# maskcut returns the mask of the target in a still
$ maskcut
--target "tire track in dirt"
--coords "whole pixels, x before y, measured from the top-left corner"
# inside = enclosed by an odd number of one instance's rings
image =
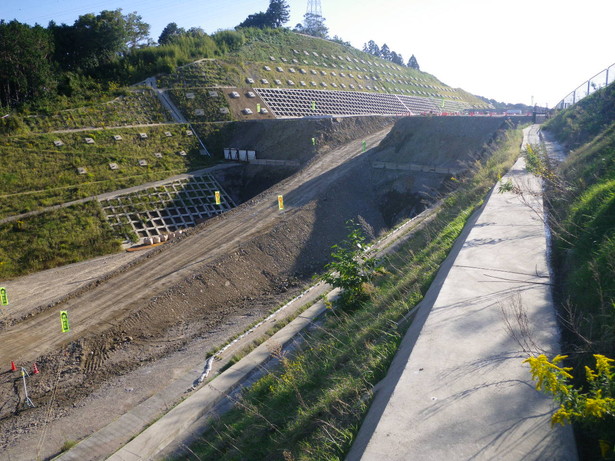
[[[197,272],[199,268],[221,256],[239,250],[241,242],[267,232],[276,222],[293,215],[294,209],[307,203],[318,195],[319,190],[338,179],[345,172],[344,163],[361,155],[363,139],[369,149],[377,144],[389,132],[390,127],[316,158],[304,169],[263,194],[224,215],[206,222],[187,237],[168,245],[125,272],[93,287],[88,291],[12,326],[0,334],[0,357],[26,363],[82,337],[96,335],[119,325],[134,312],[146,307],[149,301]],[[100,348],[92,351],[84,367],[91,370],[98,368],[104,359],[106,352]],[[60,333],[59,313],[62,309],[68,311],[71,328],[69,333]],[[286,212],[280,213],[277,209],[277,194],[285,194]],[[308,187],[301,187],[301,196],[291,193],[308,182]],[[138,317],[133,316],[130,322],[138,322]]]

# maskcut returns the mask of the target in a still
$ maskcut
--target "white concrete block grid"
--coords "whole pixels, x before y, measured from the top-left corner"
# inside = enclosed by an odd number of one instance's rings
[[[254,88],[256,92],[278,117],[299,117],[322,114],[333,115],[349,115],[372,114],[394,115],[411,112],[415,113],[449,111],[459,111],[470,107],[466,103],[446,101],[443,107],[440,99],[436,99],[413,96],[345,91],[285,89],[279,88]],[[315,103],[314,110],[311,102]]]
[[[109,223],[121,234],[125,234],[124,229],[128,224],[140,239],[170,233],[193,226],[200,220],[211,217],[229,210],[235,205],[233,201],[212,175],[203,175],[178,180],[130,194],[118,196],[100,201]],[[215,201],[215,191],[219,191],[221,204],[217,205]]]

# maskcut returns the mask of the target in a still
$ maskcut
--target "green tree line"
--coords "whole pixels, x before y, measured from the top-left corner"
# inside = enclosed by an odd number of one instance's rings
[[[94,99],[101,94],[112,92],[121,86],[135,83],[155,74],[172,72],[176,67],[201,58],[212,58],[238,49],[245,41],[244,27],[277,28],[289,20],[288,6],[284,0],[271,0],[268,12],[249,16],[236,30],[222,30],[210,36],[197,26],[185,31],[174,23],[167,24],[156,44],[149,36],[150,28],[135,11],[124,15],[120,9],[82,15],[71,25],[50,22],[47,27],[26,25],[17,21],[0,21],[0,108],[4,114],[11,109],[54,110],[67,98],[73,101]],[[266,19],[264,23],[252,24],[254,17]]]

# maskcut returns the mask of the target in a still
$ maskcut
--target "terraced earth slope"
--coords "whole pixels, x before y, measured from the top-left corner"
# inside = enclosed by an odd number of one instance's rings
[[[411,128],[400,125],[388,134],[397,119],[389,115],[409,114],[409,104],[421,104],[430,115],[476,107],[483,103],[461,90],[452,90],[428,74],[396,66],[338,44],[288,33],[274,38],[255,34],[238,51],[180,68],[170,76],[159,75],[108,103],[27,118],[24,129],[1,140],[0,157],[6,167],[0,174],[0,285],[8,287],[11,303],[0,319],[0,357],[27,367],[35,360],[42,372],[30,378],[29,394],[38,407],[26,409],[23,390],[10,372],[0,374],[0,446],[14,457],[23,452],[32,460],[32,448],[50,432],[55,434],[37,447],[52,455],[66,439],[80,439],[172,378],[176,369],[154,380],[146,375],[157,360],[177,354],[199,341],[204,348],[193,353],[199,357],[299,290],[327,261],[330,246],[345,237],[345,220],[359,217],[377,233],[403,217],[409,216],[452,184],[450,168],[457,168],[475,157],[503,123],[503,119],[436,117],[415,118],[416,137],[401,135]],[[101,258],[68,269],[60,279],[53,270],[36,274],[37,279],[13,277],[120,251],[124,235],[111,229],[96,195],[142,185],[223,163],[225,147],[256,150],[256,160],[293,161],[296,166],[286,167],[235,162],[236,168],[217,170],[219,184],[245,204],[196,226],[182,238],[135,257]],[[137,389],[117,397],[118,407],[101,406],[127,375],[144,370]],[[428,147],[446,152],[446,145],[458,145],[444,166],[425,153],[430,136],[447,142]],[[276,90],[295,105],[293,116],[271,107],[265,89]],[[70,333],[59,333],[58,311],[69,311]],[[53,211],[47,208],[81,199],[89,200]],[[279,212],[276,197],[284,193],[286,210]],[[339,107],[361,117],[336,117]],[[379,168],[378,163],[394,163],[393,168]],[[418,163],[430,171],[411,169]],[[179,112],[184,122],[174,121]],[[304,87],[305,95],[294,94]]]
[[[13,385],[15,376],[5,372],[0,380],[0,397],[4,403],[0,416],[3,449],[24,449],[41,435],[32,424],[45,419],[55,438],[44,448],[52,452],[62,444],[61,438],[80,439],[120,412],[170,381],[178,370],[174,366],[152,379],[145,371],[162,358],[188,350],[195,341],[203,346],[192,353],[197,361],[211,348],[223,342],[298,290],[327,260],[331,245],[346,236],[345,221],[350,218],[362,220],[377,233],[387,227],[385,191],[381,186],[382,171],[372,167],[372,161],[389,143],[376,148],[391,130],[391,118],[373,119],[369,126],[373,133],[318,154],[301,170],[233,210],[198,226],[181,239],[151,251],[128,265],[107,273],[78,278],[66,284],[65,299],[57,301],[49,300],[43,305],[36,304],[36,293],[29,293],[29,308],[19,309],[22,299],[12,299],[13,313],[5,318],[0,333],[0,355],[28,365],[36,360],[42,372],[29,379],[29,393],[38,408],[25,409],[21,389]],[[62,335],[57,316],[62,309],[69,313],[71,332]],[[344,140],[344,118],[340,122],[328,121],[330,131]],[[51,272],[46,284],[38,281],[35,289],[42,294],[58,283]],[[124,395],[122,384],[130,377],[140,373],[137,387],[130,385],[130,395]],[[417,173],[400,170],[397,174],[400,183],[410,183]],[[9,290],[31,285],[28,278],[14,280]],[[460,160],[474,156],[473,148],[455,153]],[[284,212],[277,210],[278,193],[284,194],[286,208]],[[116,407],[99,404],[110,396],[123,404]],[[441,183],[446,181],[446,174],[429,172]],[[487,123],[490,119],[468,118],[470,124]],[[484,138],[477,135],[473,147],[479,150]],[[290,131],[296,133],[301,126],[291,122]],[[431,118],[432,124],[440,129],[439,119]],[[78,272],[86,274],[87,268],[79,265]],[[67,421],[81,421],[77,426]],[[311,119],[302,124],[315,124]]]

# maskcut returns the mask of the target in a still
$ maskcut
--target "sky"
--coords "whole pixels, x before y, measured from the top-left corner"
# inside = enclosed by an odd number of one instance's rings
[[[353,0],[321,0],[322,13],[331,36],[336,35],[360,49],[371,39],[381,46],[386,43],[392,51],[402,54],[405,62],[414,53],[422,71],[430,73],[447,85],[502,102],[546,105],[552,107],[579,85],[615,62],[615,35],[614,30],[615,0],[385,0],[375,1]],[[164,27],[172,21],[184,28],[200,27],[208,33],[233,28],[250,14],[266,10],[270,0],[0,0],[0,19],[45,26],[51,21],[72,25],[79,15],[121,8],[124,14],[136,12],[151,26],[150,37],[156,41]],[[308,0],[288,0],[292,19],[285,26],[291,28],[302,21],[308,5]]]

